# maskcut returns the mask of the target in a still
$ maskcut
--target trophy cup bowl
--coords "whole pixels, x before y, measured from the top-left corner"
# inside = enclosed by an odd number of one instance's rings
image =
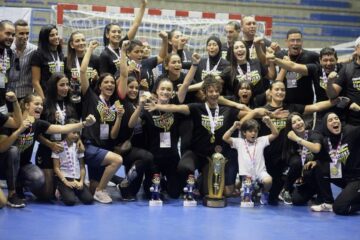
[[[217,152],[210,157],[209,161],[208,184],[208,192],[209,194],[204,197],[203,204],[204,206],[216,208],[221,208],[226,206],[226,199],[223,195],[225,183],[225,179],[224,174],[226,159],[221,153]]]

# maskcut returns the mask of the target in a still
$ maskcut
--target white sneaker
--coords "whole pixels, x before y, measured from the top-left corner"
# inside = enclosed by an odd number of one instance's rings
[[[107,192],[106,190],[96,190],[94,195],[94,199],[99,202],[104,203],[112,203],[112,199],[111,198]]]
[[[333,211],[332,206],[332,204],[324,203],[323,203],[319,205],[315,205],[311,206],[311,210],[315,212],[331,212]]]

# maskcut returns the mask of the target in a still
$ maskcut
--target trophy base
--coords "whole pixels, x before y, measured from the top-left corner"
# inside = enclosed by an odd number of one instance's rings
[[[194,200],[184,200],[183,202],[183,206],[186,207],[196,207],[197,206],[197,202]]]
[[[254,206],[254,202],[241,202],[240,205],[240,207],[245,208],[253,208]]]
[[[226,198],[222,197],[223,198],[211,198],[207,196],[203,199],[203,205],[208,207],[217,208],[221,208],[226,207],[227,203],[226,202]]]
[[[162,206],[163,205],[163,201],[161,200],[150,200],[149,202],[149,206],[154,207]]]

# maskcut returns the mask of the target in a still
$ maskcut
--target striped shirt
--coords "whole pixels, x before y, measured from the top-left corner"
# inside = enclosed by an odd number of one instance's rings
[[[8,90],[13,90],[18,98],[24,98],[28,94],[33,92],[32,80],[31,67],[30,61],[32,56],[37,48],[35,45],[28,42],[24,51],[22,55],[18,56],[16,51],[15,40],[11,47],[14,55],[13,60],[12,67],[10,70],[8,86]],[[15,61],[19,61],[16,64]]]

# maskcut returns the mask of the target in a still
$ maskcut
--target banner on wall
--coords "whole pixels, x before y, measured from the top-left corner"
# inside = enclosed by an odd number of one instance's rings
[[[26,8],[8,7],[1,7],[0,14],[0,20],[9,20],[13,22],[14,22],[19,19],[22,19],[26,21],[30,24],[31,24],[31,15],[32,9],[30,8]]]

